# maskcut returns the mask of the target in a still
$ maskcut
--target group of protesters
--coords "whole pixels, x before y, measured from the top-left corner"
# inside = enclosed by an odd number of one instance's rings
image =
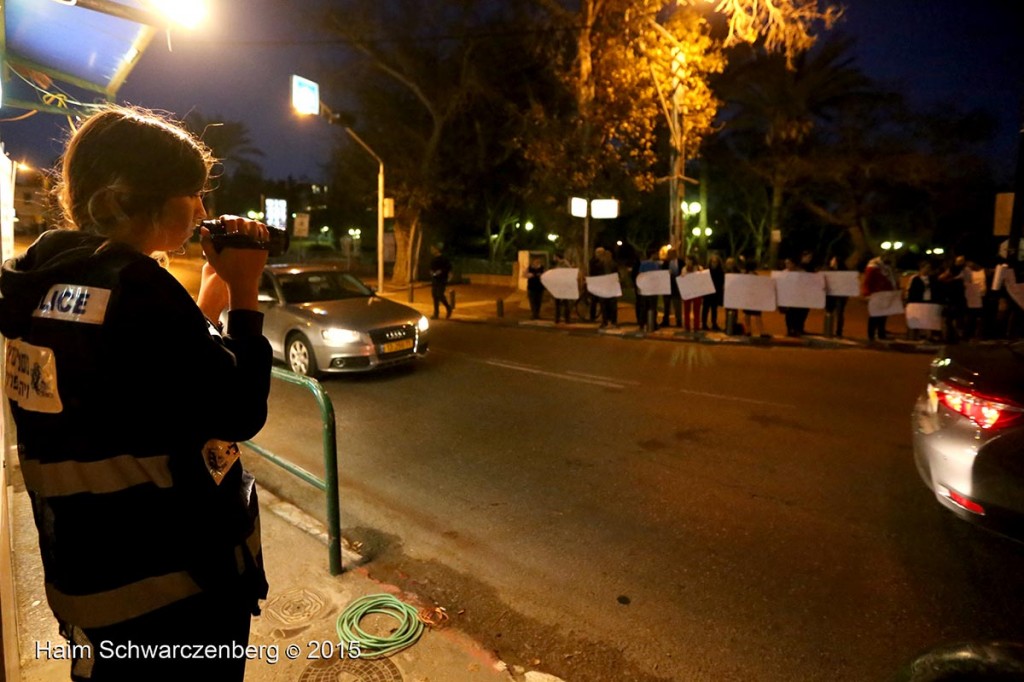
[[[985,269],[964,256],[954,256],[943,262],[921,259],[917,273],[903,278],[896,269],[890,253],[871,259],[857,278],[860,291],[838,295],[827,291],[824,304],[829,335],[844,336],[846,300],[857,293],[869,300],[868,341],[888,340],[887,318],[906,307],[909,339],[953,343],[963,340],[1012,336],[1013,314],[1020,308],[1011,300],[1009,287],[1000,286],[999,268]],[[766,337],[760,309],[739,309],[733,322],[724,330],[724,294],[726,274],[759,274],[758,261],[742,256],[724,258],[712,251],[704,262],[694,253],[683,256],[674,248],[629,256],[617,262],[611,250],[598,247],[581,274],[581,291],[588,292],[584,279],[612,275],[619,281],[628,277],[636,295],[634,306],[638,330],[645,332],[672,326],[689,332],[710,331]],[[836,255],[821,263],[809,249],[783,258],[782,274],[792,272],[835,272],[847,270]],[[583,321],[597,322],[599,309],[601,327],[617,328],[619,295],[589,295],[589,310],[583,309]],[[534,258],[529,267],[527,286],[532,318],[539,319],[545,288],[541,281],[545,268],[543,260]],[[698,296],[680,296],[678,277],[707,270],[714,290]],[[803,336],[810,307],[779,306],[785,320],[787,337]],[[667,293],[646,296],[638,282],[644,273],[666,269],[671,288]],[[569,322],[573,300],[555,297],[555,323]],[[553,268],[573,268],[562,253],[555,253]],[[871,299],[883,296],[894,303],[886,307],[876,306]]]

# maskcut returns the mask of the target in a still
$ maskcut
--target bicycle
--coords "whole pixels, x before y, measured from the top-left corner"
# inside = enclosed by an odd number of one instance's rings
[[[583,291],[578,299],[576,300],[574,308],[576,313],[577,320],[587,322],[595,322],[600,323],[602,320],[603,308],[600,298],[594,296],[587,291]],[[591,311],[595,311],[593,319],[591,317]]]

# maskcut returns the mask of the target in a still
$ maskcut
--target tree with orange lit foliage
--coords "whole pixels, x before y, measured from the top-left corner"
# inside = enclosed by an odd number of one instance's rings
[[[570,9],[560,0],[534,0],[548,14],[551,30],[572,34],[573,41],[551,41],[552,60],[570,96],[572,107],[553,111],[538,102],[532,112],[534,134],[526,153],[538,171],[537,181],[562,198],[574,194],[598,195],[630,185],[640,191],[650,191],[655,183],[656,131],[663,116],[677,153],[668,179],[681,179],[687,148],[695,148],[710,131],[719,105],[708,84],[711,75],[721,71],[725,63],[722,48],[739,43],[755,43],[792,59],[813,44],[816,26],[831,26],[839,12],[831,6],[820,7],[818,0],[727,0],[667,2],[663,0],[580,0],[577,9]]]

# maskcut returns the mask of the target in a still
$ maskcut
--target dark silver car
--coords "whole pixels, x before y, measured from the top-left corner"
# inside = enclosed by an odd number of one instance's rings
[[[357,278],[335,266],[320,264],[275,264],[266,266],[259,288],[259,306],[265,316],[264,334],[270,341],[275,357],[285,362],[292,371],[303,375],[316,376],[322,373],[366,371],[413,360],[424,355],[428,349],[429,321],[416,310],[378,296]]]
[[[941,504],[962,518],[1018,539],[1024,539],[1024,342],[949,346],[932,362],[928,386],[917,402],[913,414],[915,460],[920,474]]]

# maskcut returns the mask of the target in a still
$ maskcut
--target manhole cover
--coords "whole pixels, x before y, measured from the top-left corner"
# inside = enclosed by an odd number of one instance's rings
[[[305,669],[299,678],[299,682],[404,682],[401,672],[389,659],[385,658],[371,660],[363,659],[345,659],[319,660],[312,663]]]
[[[292,626],[313,620],[323,609],[325,604],[325,598],[313,590],[305,588],[294,588],[278,595],[269,601],[266,607],[267,613],[283,624]]]

